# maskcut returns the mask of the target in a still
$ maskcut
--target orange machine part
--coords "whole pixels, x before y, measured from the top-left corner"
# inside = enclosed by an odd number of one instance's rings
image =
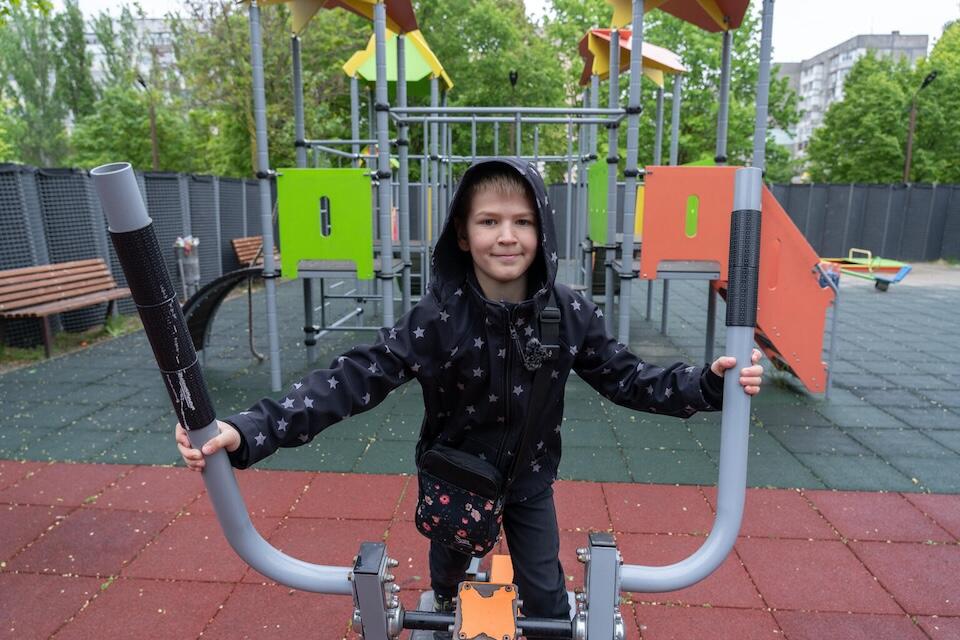
[[[822,359],[826,310],[832,304],[834,295],[831,289],[820,286],[818,273],[813,269],[821,260],[769,190],[764,186],[762,200],[761,243],[756,341],[777,366],[790,370],[810,392],[825,392],[827,366]],[[677,167],[655,166],[646,168],[645,196],[640,275],[643,279],[655,279],[661,261],[718,261],[722,279],[713,283],[714,288],[725,296],[729,254],[730,220],[733,204],[734,174],[738,167]],[[691,195],[700,198],[696,231],[691,237],[686,234],[687,201]]]
[[[489,578],[489,583],[508,584],[513,583],[513,568],[511,556],[503,554],[493,554],[491,561],[491,568]]]
[[[458,592],[458,601],[453,632],[454,640],[515,640],[517,629],[517,588],[511,584],[496,584],[481,582],[461,582]]]

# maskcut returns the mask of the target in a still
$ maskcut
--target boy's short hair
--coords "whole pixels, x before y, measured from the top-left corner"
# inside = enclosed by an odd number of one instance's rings
[[[523,177],[518,174],[516,170],[506,165],[492,164],[482,169],[480,173],[474,175],[464,194],[462,205],[454,213],[454,217],[459,223],[464,223],[469,214],[469,209],[476,195],[490,191],[506,196],[515,195],[523,195],[527,197],[531,205],[535,207],[535,199],[530,186]]]

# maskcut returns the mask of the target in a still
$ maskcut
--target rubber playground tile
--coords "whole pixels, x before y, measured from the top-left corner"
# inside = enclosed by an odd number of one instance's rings
[[[8,524],[0,528],[0,563],[9,560],[22,548],[36,539],[68,514],[70,509],[63,507],[32,505],[1,505],[0,510],[0,520]]]
[[[203,639],[208,640],[234,640],[242,638],[289,640],[293,638],[313,638],[338,639],[346,636],[352,619],[353,607],[351,597],[318,594],[298,591],[279,585],[262,585],[242,584],[237,586],[213,619],[203,631]]]
[[[282,517],[290,514],[296,503],[315,477],[313,473],[265,470],[261,469],[234,470],[235,476],[248,513],[252,516],[269,516]],[[184,470],[187,478],[194,478],[190,484],[199,490],[199,498],[187,506],[188,512],[194,514],[212,515],[214,511],[200,474],[192,471]]]
[[[960,598],[958,598],[957,577],[960,573],[960,546],[953,544],[932,544],[867,542],[855,542],[850,545],[852,550],[882,585],[908,613],[930,615],[960,615]]]
[[[141,466],[136,466],[131,472],[120,479],[89,503],[90,508],[101,509],[112,509],[136,511],[153,511],[176,513],[192,504],[203,490],[203,484],[199,473],[191,472],[184,468]]]
[[[619,449],[612,448],[564,447],[558,473],[559,478],[571,480],[589,480],[601,482],[628,482],[632,480],[627,464]]]
[[[589,393],[571,393],[571,383],[568,383],[564,407],[564,416],[569,419],[582,420],[595,420],[600,416],[605,415],[600,403],[601,397],[593,390],[589,388]],[[580,398],[572,397],[573,396],[581,395],[585,397]],[[586,384],[581,381],[580,384],[586,388]]]
[[[614,434],[614,429],[605,418],[591,420],[573,419],[567,418],[562,422],[560,435],[564,446],[579,447],[617,447],[618,441]]]
[[[415,514],[418,498],[419,489],[417,476],[412,476],[406,485],[398,504],[397,510],[394,515],[394,519],[398,521],[413,521]]]
[[[86,432],[79,438],[70,433],[70,427],[65,427],[35,440],[25,443],[18,453],[18,457],[35,460],[86,462],[101,462],[101,454],[112,447],[124,437],[125,433],[104,431]]]
[[[608,512],[604,491],[601,484],[575,481],[558,481],[554,486],[554,502],[560,527],[582,531],[609,531],[612,527],[611,518]],[[415,487],[416,480],[411,480],[411,486]]]
[[[927,636],[905,615],[886,615],[855,613],[823,612],[774,611],[774,616],[782,629],[785,636],[791,640],[926,640]]]
[[[902,612],[899,607],[876,581],[850,549],[839,541],[815,541],[742,538],[736,543],[736,549],[748,572],[769,606],[780,609],[898,614]]]
[[[100,580],[94,578],[74,576],[48,576],[25,573],[0,572],[0,609],[2,613],[4,637],[26,640],[47,640],[91,598],[100,591]],[[38,607],[42,607],[42,615],[38,615]]]
[[[422,421],[419,417],[383,415],[381,425],[376,434],[377,439],[382,440],[398,440],[406,442],[415,442],[419,437]]]
[[[772,435],[788,450],[793,453],[809,453],[816,454],[821,453],[843,455],[859,455],[870,454],[869,450],[838,428],[834,427],[777,426],[767,427]]]
[[[711,484],[717,481],[718,471],[715,463],[706,452],[695,450],[663,451],[633,447],[622,450],[633,479],[638,482],[651,482],[677,484]]]
[[[135,558],[137,554],[171,519],[171,514],[79,509],[69,514],[60,524],[14,558],[8,565],[8,569],[14,571],[102,576],[117,575],[123,566]]]
[[[735,553],[729,555],[717,570],[704,580],[685,589],[663,593],[635,594],[631,597],[634,602],[669,603],[695,605],[708,605],[713,607],[762,608],[764,603]],[[707,538],[696,536],[635,534],[623,533],[616,536],[625,563],[652,566],[668,565],[682,560],[696,551]]]
[[[114,404],[137,393],[138,389],[124,385],[114,385],[105,380],[105,383],[98,383],[72,388],[58,397],[57,401],[63,404],[73,405],[75,404],[105,406]]]
[[[302,496],[291,515],[298,518],[331,518],[373,520],[389,520],[393,518],[403,492],[411,478],[402,476],[319,473],[314,476],[309,488]]]
[[[264,469],[318,471],[333,472],[347,472],[351,470],[369,443],[363,440],[344,440],[326,439],[321,436],[309,444],[293,448],[284,449],[267,458],[256,463],[256,468]]]
[[[906,426],[904,422],[887,412],[872,406],[834,406],[832,397],[830,403],[817,407],[817,412],[838,426],[843,427],[866,427],[878,429],[885,428],[902,428]]]
[[[923,409],[892,407],[886,408],[890,413],[907,424],[919,429],[960,429],[960,415],[942,407],[931,406]]]
[[[110,403],[115,405],[140,409],[143,408],[168,408],[171,404],[170,398],[165,388],[159,382],[155,387],[139,388],[132,394]]]
[[[755,609],[742,609],[715,607],[649,605],[640,604],[635,606],[635,614],[643,640],[689,640],[693,638],[710,638],[710,640],[775,640],[782,637],[777,622],[769,612]]]
[[[753,409],[752,413],[758,421],[766,427],[787,425],[794,426],[810,426],[815,427],[830,426],[830,421],[816,411],[814,407],[791,407],[785,410],[782,406],[760,406]]]
[[[57,464],[55,465],[42,465],[15,485],[0,492],[0,503],[10,503],[63,506],[79,506],[88,502],[89,498],[96,496],[131,470],[133,467],[122,465],[87,465]]]
[[[662,423],[646,419],[638,419],[634,416],[630,416],[628,420],[621,422],[614,422],[613,429],[618,443],[624,447],[637,447],[655,450],[702,450],[701,445],[690,432],[684,422],[677,420],[673,420],[668,423]]]
[[[190,585],[189,597],[184,597],[183,586],[175,583],[120,578],[109,585],[67,626],[56,636],[66,640],[111,637],[133,640],[153,640],[160,638],[198,637],[206,624],[216,613],[219,606],[227,597],[233,585],[195,582]]]
[[[897,375],[894,382],[898,385],[908,388],[918,390],[919,393],[929,397],[928,393],[935,390],[956,390],[956,384],[944,376],[940,376],[928,374],[903,374]],[[956,398],[956,393],[950,393],[950,398]]]
[[[176,423],[176,416],[169,407],[151,409],[145,407],[141,409],[131,410],[131,408],[112,405],[98,410],[78,420],[70,426],[71,433],[89,430],[95,431],[99,430],[121,432],[160,432],[172,434]]]
[[[909,542],[952,542],[954,537],[927,517],[909,501],[898,493],[878,493],[823,491],[808,491],[805,495],[831,524],[845,539],[854,540]]]
[[[808,502],[802,493],[796,490],[757,489],[748,489],[745,499],[743,518],[739,535],[743,536],[773,538],[838,540],[838,535],[830,525]],[[703,490],[712,510],[716,512],[717,492],[716,487],[707,487]]]
[[[351,470],[356,473],[367,474],[411,474],[416,472],[415,455],[415,442],[408,440],[384,440],[378,439],[370,443],[364,452],[359,457]]]
[[[781,447],[782,452],[753,452],[748,456],[747,483],[749,487],[778,488],[824,488],[824,483],[818,475],[806,465],[801,456],[794,455]],[[719,465],[719,454],[711,454],[717,462]]]
[[[430,589],[429,558],[430,541],[420,533],[412,522],[402,521],[393,521],[384,535],[388,556],[395,559],[399,562],[398,566],[390,572],[395,575],[396,582],[403,590]],[[355,542],[355,549],[345,559],[348,563],[356,552],[361,541],[379,541],[378,532],[374,527],[369,527]],[[497,553],[507,553],[503,544],[504,551]],[[345,564],[341,560],[337,564]]]
[[[713,515],[699,487],[609,483],[602,486],[614,530],[618,532],[685,534],[706,534],[710,530],[713,520]]]
[[[32,461],[21,461],[0,459],[0,491],[17,483],[26,477],[41,470],[47,465],[43,463]]]
[[[920,457],[930,458],[955,456],[957,454],[947,449],[921,431],[913,429],[848,429],[848,434],[878,455],[887,459],[895,456]]]
[[[917,616],[917,622],[921,629],[928,635],[931,640],[953,640],[960,637],[960,617],[928,616]]]
[[[572,590],[585,586],[585,566],[577,560],[576,550],[589,545],[588,533],[584,531],[578,531],[564,528],[561,523],[560,538],[560,550],[559,557],[563,570],[567,590]]]
[[[960,453],[960,430],[924,430],[924,434],[955,453]]]
[[[904,498],[943,528],[950,532],[956,539],[960,540],[960,495],[951,495],[916,493],[904,494]]]
[[[844,456],[821,454],[797,454],[797,458],[823,481],[823,486],[810,486],[806,488],[828,488],[844,490],[853,490],[874,491],[878,490],[899,491],[912,491],[917,489],[913,482],[905,475],[881,458],[873,456]]]
[[[123,571],[124,577],[164,580],[185,580],[211,582],[239,582],[248,570],[248,566],[232,548],[226,538],[216,517],[211,515],[196,515],[186,514],[177,518],[149,543]],[[255,517],[250,519],[258,532],[266,539],[277,527],[281,519],[273,517]]]
[[[952,454],[951,455],[934,458],[900,456],[890,457],[890,464],[898,469],[904,474],[917,479],[920,487],[926,490],[938,493],[955,493],[960,492],[960,455]]]
[[[955,411],[960,409],[960,400],[956,393],[956,385],[951,387],[941,388],[921,387],[920,393],[927,399],[945,407],[949,408]]]
[[[342,520],[327,518],[290,518],[281,522],[267,537],[271,545],[286,554],[309,563],[334,566],[352,566],[353,560],[359,550],[360,543],[364,541],[378,542],[382,540],[390,522],[385,520]],[[270,579],[251,568],[243,577],[243,583],[271,583]]]
[[[10,422],[10,426],[38,428],[58,428],[66,426],[84,417],[93,413],[97,410],[97,406],[78,404],[69,404],[61,402],[51,402],[49,403],[32,403],[22,410],[16,412],[7,418]]]

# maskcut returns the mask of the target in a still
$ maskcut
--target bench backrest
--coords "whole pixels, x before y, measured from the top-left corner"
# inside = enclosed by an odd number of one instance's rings
[[[262,236],[245,237],[235,238],[231,240],[238,262],[244,267],[249,266],[256,256],[256,264],[263,264],[263,256],[261,250],[262,240]]]
[[[0,311],[10,311],[21,308],[119,288],[103,259],[96,258],[60,263],[0,271]]]

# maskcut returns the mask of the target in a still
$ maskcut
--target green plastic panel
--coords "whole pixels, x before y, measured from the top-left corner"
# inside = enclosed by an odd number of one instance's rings
[[[355,263],[358,279],[373,279],[373,202],[371,182],[367,169],[309,169],[287,168],[278,169],[277,190],[282,272],[285,277],[297,278],[297,267],[300,260],[345,260]]]
[[[688,238],[692,238],[696,236],[698,227],[699,201],[699,197],[695,195],[691,195],[687,197],[685,223],[685,233]]]
[[[595,162],[588,170],[588,208],[589,236],[594,244],[607,244],[607,202],[608,180],[608,165],[604,162]]]
[[[430,86],[431,68],[410,38],[405,38],[404,43],[407,88],[408,96],[414,96],[418,97],[429,96]],[[386,49],[387,57],[387,78],[391,95],[395,95],[395,87],[397,80],[397,56],[396,35],[388,38]],[[366,82],[372,84],[376,82],[376,61],[375,56],[369,56],[357,69],[357,75]]]

